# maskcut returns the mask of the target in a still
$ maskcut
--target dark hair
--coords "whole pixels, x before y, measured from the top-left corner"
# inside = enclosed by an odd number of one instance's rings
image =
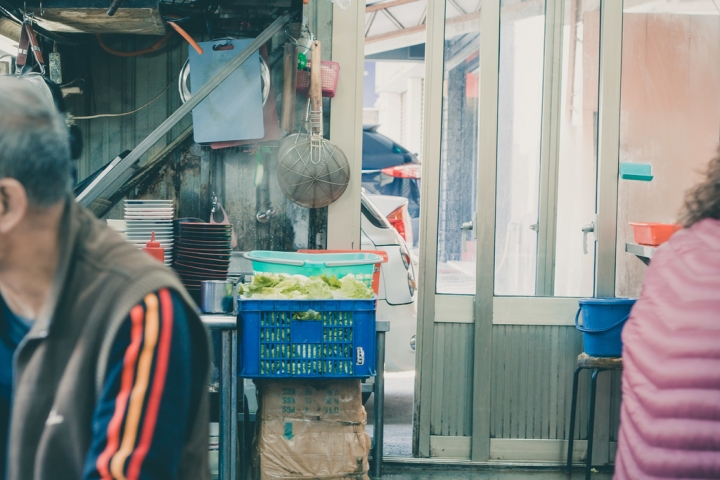
[[[42,207],[54,204],[71,194],[72,190],[71,172],[72,168],[69,135],[63,117],[57,110],[50,97],[27,80],[20,80],[6,76],[0,76],[0,178],[14,178],[24,186],[31,205]]]
[[[720,219],[720,150],[719,148],[718,155],[709,162],[705,175],[705,180],[692,188],[687,193],[685,199],[685,204],[681,216],[681,222],[686,228],[706,218]]]

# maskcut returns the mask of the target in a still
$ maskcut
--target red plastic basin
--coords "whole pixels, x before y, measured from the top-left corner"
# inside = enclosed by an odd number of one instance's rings
[[[676,232],[682,228],[682,225],[676,224],[646,223],[640,223],[628,222],[633,228],[635,242],[642,245],[653,246],[658,246],[665,242]]]

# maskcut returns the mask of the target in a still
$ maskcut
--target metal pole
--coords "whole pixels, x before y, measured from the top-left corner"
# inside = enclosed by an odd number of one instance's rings
[[[591,480],[592,459],[594,439],[594,427],[595,411],[597,391],[597,379],[600,369],[594,369],[591,376],[590,397],[590,402],[588,416],[587,445],[587,449],[585,473],[585,480]]]
[[[381,477],[381,473],[383,458],[384,411],[384,380],[385,358],[385,334],[390,328],[390,322],[377,322],[376,327],[376,368],[377,372],[375,380],[374,389],[375,396],[374,400],[373,457],[373,475],[376,479]]]
[[[119,176],[138,160],[158,141],[195,107],[226,79],[257,50],[268,41],[292,18],[292,14],[286,13],[277,19],[224,67],[184,104],[174,112],[151,133],[109,172],[91,189],[87,189],[76,199],[82,206],[87,207]]]
[[[238,403],[237,397],[238,393],[237,368],[237,330],[231,331],[231,354],[230,359],[231,363],[230,367],[231,377],[231,395],[230,418],[230,475],[229,480],[237,480],[238,438],[237,431],[238,413],[237,409]]]
[[[231,476],[231,465],[230,460],[232,455],[231,444],[232,440],[231,433],[232,416],[228,415],[232,409],[232,389],[231,366],[229,361],[232,357],[232,337],[230,331],[224,330],[222,333],[221,371],[220,388],[219,443],[219,480],[235,480]]]
[[[602,0],[600,11],[599,94],[598,92],[599,112],[597,136],[597,191],[595,233],[597,239],[595,267],[595,297],[614,297],[616,278],[618,186],[620,143],[623,24],[623,2],[608,0]]]
[[[577,398],[578,392],[579,374],[581,370],[581,367],[577,367],[574,372],[573,381],[572,393],[571,408],[569,428],[568,449],[566,467],[566,471],[570,474],[572,467],[572,463],[575,427],[575,423],[577,408]]]

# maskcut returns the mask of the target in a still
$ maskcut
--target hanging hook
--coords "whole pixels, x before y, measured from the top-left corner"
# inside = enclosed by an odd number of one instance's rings
[[[233,38],[229,37],[217,40],[224,40],[224,43],[221,43],[213,45],[212,48],[214,51],[223,50],[229,50],[233,49],[233,45],[232,44]]]
[[[115,14],[121,5],[124,0],[113,0],[109,7],[108,12],[107,10],[107,15],[111,17]]]
[[[211,207],[212,205],[211,211],[211,215],[215,213],[217,210],[218,202],[218,198],[215,192],[213,192],[211,198]]]
[[[256,214],[256,218],[258,222],[263,223],[267,223],[270,219],[276,213],[274,208],[270,207],[270,208],[264,211],[261,211]]]

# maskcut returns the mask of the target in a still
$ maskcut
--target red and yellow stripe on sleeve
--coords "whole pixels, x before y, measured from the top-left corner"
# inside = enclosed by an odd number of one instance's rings
[[[143,462],[151,446],[167,375],[172,337],[173,309],[171,295],[166,288],[155,294],[149,294],[144,299],[145,308],[139,304],[130,311],[131,326],[130,343],[124,355],[120,389],[115,401],[115,409],[107,428],[107,445],[97,459],[96,466],[101,479],[122,480],[137,480],[140,476]]]

